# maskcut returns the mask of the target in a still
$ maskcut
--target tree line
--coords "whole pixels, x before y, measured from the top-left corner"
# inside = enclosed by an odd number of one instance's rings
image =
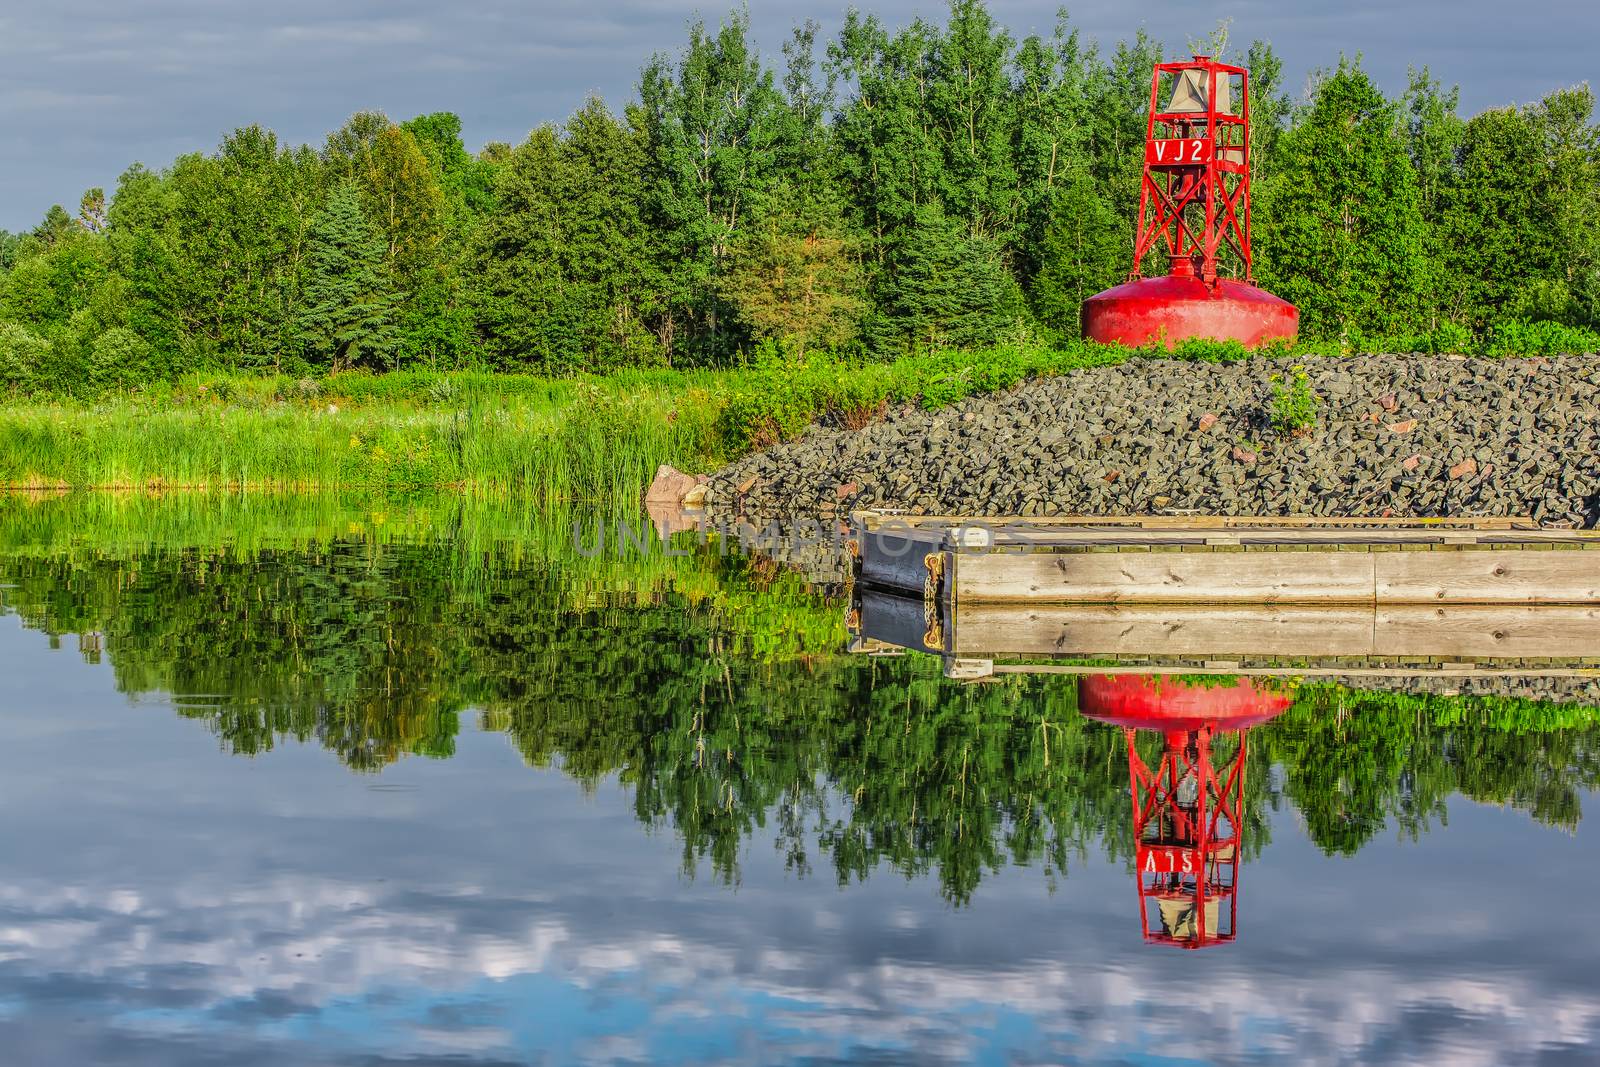
[[[90,189],[75,215],[58,205],[29,234],[0,236],[0,383],[18,389],[65,382],[131,384],[197,370],[254,369],[301,375],[360,368],[477,366],[558,374],[625,366],[722,366],[765,344],[798,356],[815,349],[879,358],[918,349],[1074,338],[1080,301],[1128,275],[1151,71],[1165,49],[1145,34],[1102,50],[1062,16],[1052,34],[1015,39],[978,0],[952,0],[947,20],[895,28],[855,11],[830,41],[811,22],[794,29],[778,58],[757,54],[747,11],[692,27],[680,51],[651,58],[621,112],[593,98],[564,123],[539,126],[523,143],[466,151],[458,117],[442,112],[400,122],[362,111],[316,148],[286,145],[261,125],[235,130],[213,153],[185,155],[162,170],[132,165],[110,194]],[[1440,333],[1449,341],[1513,320],[1600,327],[1600,132],[1588,86],[1559,89],[1537,102],[1461,116],[1455,91],[1419,70],[1399,97],[1386,96],[1356,60],[1341,59],[1291,97],[1280,60],[1266,42],[1230,52],[1225,26],[1198,47],[1251,69],[1257,280],[1300,306],[1306,336],[1353,340]]]

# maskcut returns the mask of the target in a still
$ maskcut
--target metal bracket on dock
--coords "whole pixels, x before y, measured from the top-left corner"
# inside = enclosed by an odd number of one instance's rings
[[[941,594],[944,575],[944,557],[941,552],[927,553],[923,559],[927,575],[924,593],[924,615],[926,624],[923,638],[924,648],[943,651],[944,639],[940,613],[941,607]]]

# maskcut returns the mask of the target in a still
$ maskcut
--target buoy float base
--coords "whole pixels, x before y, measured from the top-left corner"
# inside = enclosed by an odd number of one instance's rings
[[[1174,733],[1196,731],[1209,727],[1216,731],[1238,731],[1266,722],[1287,709],[1292,700],[1288,691],[1261,685],[1249,678],[1238,678],[1232,685],[1188,683],[1172,676],[1130,675],[1091,675],[1078,680],[1079,709],[1083,715],[1112,725]]]
[[[1294,305],[1258,287],[1235,279],[1219,279],[1213,288],[1194,275],[1176,274],[1134,280],[1088,298],[1081,307],[1082,336],[1093,341],[1136,347],[1163,345],[1170,349],[1180,341],[1197,338],[1238,341],[1250,349],[1277,340],[1294,341],[1298,328],[1298,310]]]

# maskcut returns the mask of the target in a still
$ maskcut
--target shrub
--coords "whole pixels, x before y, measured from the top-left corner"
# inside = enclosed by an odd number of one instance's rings
[[[1417,350],[1438,354],[1464,354],[1474,352],[1478,346],[1475,338],[1471,331],[1466,327],[1454,322],[1442,322],[1432,331],[1422,338],[1422,344],[1416,346]]]
[[[94,390],[135,386],[155,379],[151,365],[152,348],[139,335],[124,327],[113,327],[98,335],[89,348],[82,376],[83,384]]]
[[[1600,352],[1600,333],[1551,321],[1534,322],[1510,322],[1497,325],[1490,331],[1485,348],[1487,354],[1499,356],[1518,355],[1553,355],[1592,352]]]
[[[0,322],[0,389],[25,390],[34,386],[50,357],[51,347],[49,342],[16,322]]]
[[[1281,435],[1300,436],[1309,433],[1316,424],[1320,400],[1310,386],[1309,378],[1303,365],[1295,365],[1287,377],[1278,373],[1272,376],[1273,389],[1269,417],[1273,429]]]

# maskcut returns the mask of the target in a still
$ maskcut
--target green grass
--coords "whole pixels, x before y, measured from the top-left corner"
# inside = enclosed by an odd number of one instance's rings
[[[850,427],[863,424],[892,405],[915,404],[932,409],[1038,377],[1155,356],[1212,361],[1240,360],[1250,354],[1238,343],[1184,342],[1172,353],[1083,343],[929,352],[886,362],[846,361],[823,356],[794,361],[772,351],[742,367],[720,371],[628,370],[604,377],[553,378],[484,372],[345,374],[314,381],[272,377],[199,375],[90,401],[22,396],[0,404],[0,488],[403,489],[444,487],[544,501],[621,499],[636,496],[662,462],[689,470],[708,470],[751,450],[791,438],[819,419]],[[1600,349],[1600,336],[1544,324],[1495,330],[1477,348],[1487,354],[1543,354]],[[1366,341],[1366,351],[1431,351],[1459,337],[1424,337]],[[1338,345],[1305,344],[1274,353],[1301,357],[1342,353]]]
[[[1006,388],[1030,377],[1125,361],[1142,353],[1111,346],[1077,344],[1064,347],[1003,347],[983,351],[929,353],[884,363],[769,359],[726,371],[624,371],[611,376],[559,379],[482,373],[350,375],[311,380],[240,376],[196,376],[95,400],[20,398],[0,407],[0,488],[233,489],[408,489],[444,486],[542,501],[619,499],[636,495],[662,462],[690,470],[707,470],[752,449],[792,437],[823,417],[850,425],[863,423],[891,404],[916,403],[935,408],[974,394]],[[1190,358],[1243,358],[1239,346],[1191,345],[1179,353]]]
[[[710,418],[715,404],[701,401],[694,386],[630,389],[620,382],[539,383],[545,391],[513,392],[491,399],[469,388],[439,400],[340,395],[309,400],[261,400],[249,393],[249,380],[234,388],[208,388],[202,393],[115,397],[91,404],[23,403],[0,408],[0,485],[15,488],[290,488],[294,489],[451,487],[510,493],[538,500],[605,499],[637,492],[662,461],[691,466],[715,460]]]

